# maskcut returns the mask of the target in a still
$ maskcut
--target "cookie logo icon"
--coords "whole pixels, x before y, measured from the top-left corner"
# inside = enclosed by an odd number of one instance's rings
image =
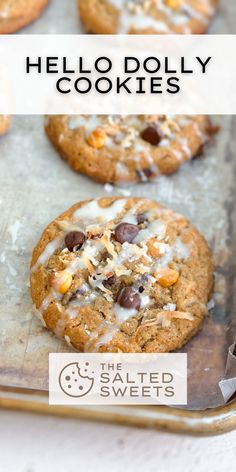
[[[92,388],[94,383],[94,379],[91,374],[94,374],[94,371],[91,371],[89,367],[89,362],[84,362],[86,363],[82,364],[76,363],[71,363],[65,366],[60,373],[59,378],[59,384],[62,391],[67,395],[71,397],[82,397],[86,395],[90,392]]]

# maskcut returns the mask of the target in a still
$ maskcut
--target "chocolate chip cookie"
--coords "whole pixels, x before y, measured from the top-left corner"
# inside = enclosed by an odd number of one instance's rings
[[[124,34],[128,33],[135,34],[199,34],[206,32],[210,22],[214,15],[218,4],[218,0],[77,0],[81,19],[86,29],[90,32],[98,34]]]
[[[11,122],[11,119],[9,115],[0,115],[0,135],[1,135],[5,134],[8,130],[10,126]]]
[[[205,240],[187,219],[154,201],[136,198],[110,198],[80,202],[61,215],[46,228],[33,252],[31,268],[31,292],[36,311],[44,325],[79,351],[102,352],[167,352],[180,348],[198,331],[207,312],[207,304],[213,288],[213,265],[211,253]]]
[[[12,33],[24,27],[38,18],[43,10],[48,4],[49,0],[0,0],[0,34],[5,34]]]
[[[177,171],[182,164],[197,155],[202,149],[209,137],[210,123],[206,116],[142,115],[91,115],[69,116],[50,116],[46,123],[46,131],[50,139],[61,155],[75,171],[85,174],[97,181],[108,183],[137,182],[151,180],[162,174],[170,174]]]

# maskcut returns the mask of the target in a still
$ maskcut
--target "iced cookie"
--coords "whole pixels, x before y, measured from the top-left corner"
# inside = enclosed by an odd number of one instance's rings
[[[11,119],[9,115],[0,115],[0,136],[6,133],[7,132],[9,128],[11,123]]]
[[[24,27],[38,18],[43,10],[46,6],[50,0],[0,0],[0,34],[5,34],[12,33]]]
[[[134,198],[101,198],[76,204],[50,224],[43,233],[33,253],[31,268],[31,291],[37,314],[45,326],[80,351],[125,352],[168,352],[181,347],[198,331],[207,312],[207,304],[213,288],[213,266],[211,254],[206,242],[196,229],[182,216],[150,200]]]
[[[78,0],[78,3],[81,19],[86,29],[90,32],[98,34],[124,34],[128,33],[135,34],[200,34],[206,31],[210,22],[214,15],[218,4],[218,0]]]
[[[161,174],[170,174],[177,171],[181,165],[201,152],[203,145],[207,142],[210,122],[206,116],[129,115],[107,115],[82,115],[78,116],[52,116],[47,119],[46,131],[50,139],[60,154],[75,171],[83,173],[97,181],[110,183],[133,182],[145,181],[154,179]]]

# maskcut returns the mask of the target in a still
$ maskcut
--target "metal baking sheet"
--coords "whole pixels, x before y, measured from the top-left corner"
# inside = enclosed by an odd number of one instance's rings
[[[14,117],[12,128],[8,135],[0,138],[0,205],[1,215],[0,232],[1,236],[0,263],[0,385],[43,390],[47,389],[48,352],[69,352],[68,347],[43,328],[33,315],[28,283],[29,265],[32,250],[45,226],[60,213],[77,201],[86,198],[100,196],[106,193],[104,187],[72,172],[58,157],[44,134],[42,117],[22,117]],[[236,236],[234,227],[235,215],[234,195],[235,177],[235,164],[234,159],[236,120],[230,117],[218,118],[222,128],[216,139],[216,144],[208,148],[203,157],[185,165],[179,173],[168,178],[162,177],[156,183],[142,184],[128,189],[131,195],[155,198],[188,216],[208,240],[214,252],[216,265],[215,307],[205,322],[202,331],[185,347],[189,360],[189,408],[202,409],[222,405],[224,401],[218,383],[224,375],[228,348],[235,338],[236,322],[234,311],[233,287],[235,270],[233,263],[235,256],[233,246]],[[76,0],[51,0],[50,5],[36,22],[22,30],[19,34],[73,34],[84,33],[78,17]],[[210,28],[209,33],[236,34],[236,0],[221,0],[219,11]],[[114,188],[113,194],[121,195],[124,189]]]
[[[42,327],[40,323],[33,314],[28,281],[31,253],[42,231],[48,223],[77,201],[106,194],[105,187],[73,172],[58,156],[45,135],[43,124],[43,117],[33,116],[15,117],[9,134],[0,138],[0,160],[1,236],[0,259],[1,263],[0,288],[0,385],[37,389],[47,389],[48,377],[48,352],[70,352],[68,346]],[[201,409],[222,405],[224,401],[218,383],[224,376],[228,348],[236,338],[236,322],[233,297],[235,236],[234,232],[235,212],[234,200],[235,174],[236,119],[232,117],[220,117],[213,120],[221,125],[221,129],[212,145],[208,146],[203,157],[199,157],[183,166],[177,174],[167,177],[160,177],[156,182],[140,184],[124,188],[114,187],[112,194],[121,195],[125,192],[131,195],[156,199],[187,216],[205,236],[214,252],[216,272],[215,295],[215,306],[204,322],[203,328],[195,338],[187,344],[183,351],[188,353],[188,408]]]

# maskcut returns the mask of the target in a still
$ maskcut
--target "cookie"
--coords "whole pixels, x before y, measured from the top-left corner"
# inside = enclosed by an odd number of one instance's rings
[[[98,34],[181,34],[200,34],[206,31],[217,9],[218,0],[116,0],[78,0],[79,11],[81,19],[87,31]]]
[[[180,348],[198,331],[207,312],[207,304],[213,288],[213,265],[211,253],[205,240],[186,218],[151,200],[135,198],[119,198],[111,197],[80,202],[61,215],[46,228],[33,252],[31,267],[31,292],[36,311],[44,325],[79,351],[102,352],[168,352]]]
[[[8,130],[10,126],[11,122],[11,119],[9,115],[0,115],[0,135],[1,135],[5,134]]]
[[[48,4],[49,0],[0,0],[0,34],[4,34],[13,33],[18,30],[26,26],[38,18],[43,10]]]
[[[85,174],[97,181],[107,183],[137,182],[151,180],[162,174],[170,174],[177,171],[181,165],[201,152],[203,145],[207,142],[210,122],[206,116],[129,115],[82,115],[78,116],[52,116],[47,119],[46,131],[50,139],[60,154],[75,171]]]

